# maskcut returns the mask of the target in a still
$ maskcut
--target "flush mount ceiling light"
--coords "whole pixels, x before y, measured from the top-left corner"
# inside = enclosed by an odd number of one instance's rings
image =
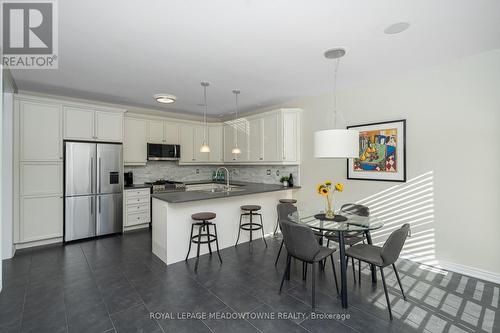
[[[385,34],[397,34],[402,32],[408,29],[410,25],[408,22],[398,22],[387,27],[384,31]]]
[[[359,132],[354,130],[340,129],[336,129],[337,110],[336,106],[337,102],[336,91],[337,75],[340,59],[342,57],[346,54],[346,50],[343,48],[333,48],[324,53],[325,58],[336,60],[334,72],[334,94],[333,109],[334,120],[333,129],[314,132],[314,154],[315,158],[346,158],[359,157]]]
[[[207,142],[207,114],[207,95],[206,90],[209,85],[209,82],[203,81],[200,83],[204,90],[204,136],[202,145],[200,147],[200,152],[206,153],[210,153],[210,148]]]
[[[232,91],[234,95],[235,93],[235,113],[234,132],[234,146],[232,150],[232,154],[236,155],[241,154],[241,151],[239,147],[238,146],[238,142],[237,127],[236,122],[238,118],[238,95],[240,94],[240,90],[236,89],[232,90]]]
[[[165,104],[171,104],[175,102],[177,98],[176,96],[169,94],[155,94],[153,97],[157,102]]]

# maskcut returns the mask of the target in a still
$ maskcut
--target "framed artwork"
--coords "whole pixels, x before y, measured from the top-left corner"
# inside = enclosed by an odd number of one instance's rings
[[[406,120],[391,121],[351,126],[347,126],[348,129],[353,129],[359,131],[359,158],[352,158],[347,160],[347,179],[406,182]]]

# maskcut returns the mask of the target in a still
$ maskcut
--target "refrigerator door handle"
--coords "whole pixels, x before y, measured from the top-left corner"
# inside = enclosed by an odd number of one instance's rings
[[[93,157],[91,157],[90,160],[90,170],[91,176],[89,180],[90,181],[90,185],[91,193],[94,193],[94,187],[94,172]]]
[[[100,215],[101,211],[101,196],[99,196],[98,199],[98,212]]]
[[[101,176],[101,159],[99,156],[98,161],[98,169],[97,173],[98,175],[97,179],[98,183],[98,193],[101,193],[101,179],[102,181]]]
[[[94,206],[93,202],[94,204],[94,200],[95,199],[91,198],[90,203],[91,216],[94,215],[94,207],[92,206]]]

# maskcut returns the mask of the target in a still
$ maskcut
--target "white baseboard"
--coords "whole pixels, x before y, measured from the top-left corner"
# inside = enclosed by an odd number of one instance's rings
[[[500,274],[484,270],[477,268],[455,263],[450,262],[441,260],[439,260],[439,264],[442,268],[447,270],[465,275],[499,284],[500,284]]]

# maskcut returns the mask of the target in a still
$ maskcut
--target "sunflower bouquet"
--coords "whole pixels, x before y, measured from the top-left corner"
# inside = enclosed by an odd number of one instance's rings
[[[334,185],[333,185],[331,181],[325,181],[324,183],[320,184],[317,185],[317,193],[325,197],[326,199],[327,204],[327,208],[325,214],[326,218],[333,218],[334,216],[334,212],[332,208],[332,204],[334,193],[335,191],[342,192],[344,188],[344,186],[342,183],[338,183]]]

